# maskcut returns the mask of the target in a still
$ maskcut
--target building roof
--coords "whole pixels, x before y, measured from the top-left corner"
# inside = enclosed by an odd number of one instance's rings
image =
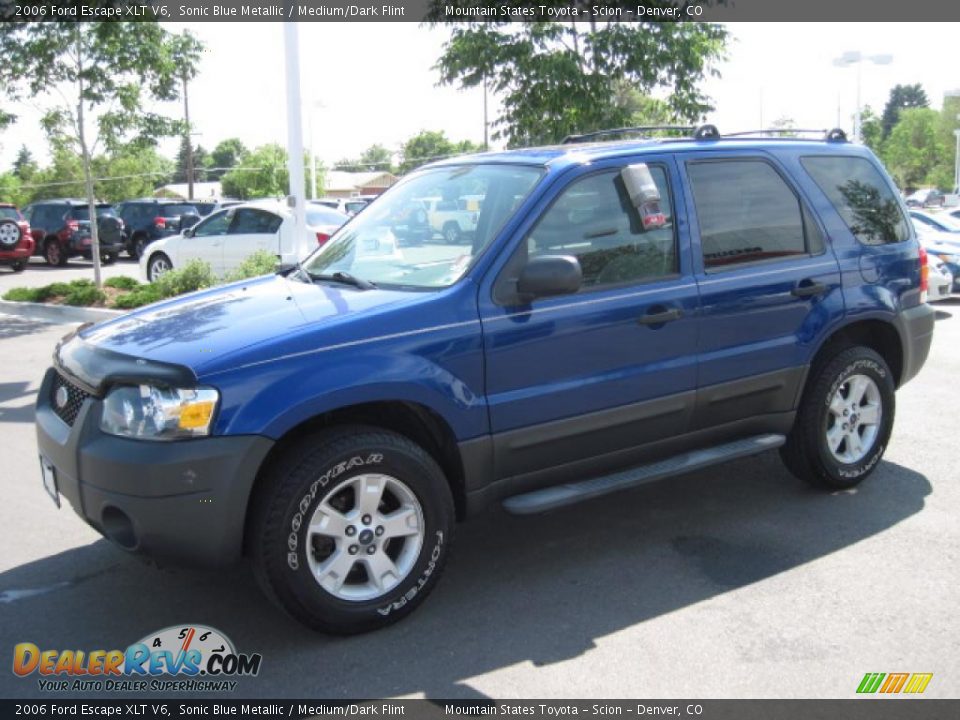
[[[222,187],[220,182],[193,182],[193,197],[189,197],[189,187],[187,183],[177,183],[165,185],[159,188],[154,191],[154,196],[180,199],[185,200],[214,200],[219,199],[222,195]]]
[[[396,183],[398,178],[389,172],[353,172],[332,170],[326,172],[324,176],[324,188],[326,192],[350,191],[359,190],[363,188],[386,188]]]

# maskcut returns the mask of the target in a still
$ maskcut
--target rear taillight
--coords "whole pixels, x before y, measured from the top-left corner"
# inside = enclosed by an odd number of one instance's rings
[[[158,229],[165,229],[166,225],[166,220],[162,217],[157,217],[153,219],[154,226]]]
[[[324,245],[329,239],[331,235],[326,233],[320,232],[316,232],[316,235],[318,246]]]
[[[922,246],[919,249],[920,279],[921,302],[926,302],[929,285],[929,274],[928,253]]]
[[[75,232],[79,230],[79,222],[75,220],[68,220],[67,223],[67,229],[71,231],[71,232]]]

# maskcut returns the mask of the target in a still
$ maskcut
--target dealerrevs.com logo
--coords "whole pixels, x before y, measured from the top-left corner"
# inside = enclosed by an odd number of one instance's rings
[[[39,690],[52,692],[75,691],[123,692],[138,691],[234,691],[238,683],[234,678],[244,676],[257,676],[263,657],[258,653],[246,654],[237,652],[232,642],[225,634],[211,627],[193,624],[169,627],[147,636],[124,649],[67,650],[41,649],[34,643],[25,642],[15,645],[13,656],[13,673],[21,677],[38,676]]]

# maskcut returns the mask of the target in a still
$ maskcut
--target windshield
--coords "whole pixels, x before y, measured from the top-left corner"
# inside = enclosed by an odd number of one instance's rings
[[[193,215],[200,214],[196,206],[184,204],[186,205],[161,205],[161,216],[169,218],[179,217],[186,214],[191,214]]]
[[[411,176],[392,188],[358,215],[304,263],[305,269],[313,276],[343,273],[380,285],[420,288],[439,288],[451,285],[461,277],[530,192],[542,175],[542,168],[515,165],[467,165],[428,169]]]

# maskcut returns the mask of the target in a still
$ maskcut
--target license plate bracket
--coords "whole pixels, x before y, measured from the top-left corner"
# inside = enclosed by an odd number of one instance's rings
[[[57,482],[55,466],[47,460],[41,456],[40,458],[43,486],[57,507],[60,508],[61,504]]]

